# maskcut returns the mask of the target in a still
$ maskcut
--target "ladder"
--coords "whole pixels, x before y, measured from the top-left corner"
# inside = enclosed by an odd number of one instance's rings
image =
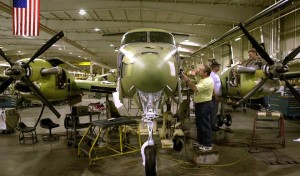
[[[109,119],[92,121],[89,127],[84,134],[81,139],[78,146],[78,157],[85,155],[89,157],[89,165],[92,166],[95,162],[95,161],[103,158],[121,155],[130,153],[140,151],[141,143],[140,134],[137,121],[124,117],[114,118]],[[115,147],[108,142],[108,129],[112,127],[117,127],[119,134],[119,147]],[[129,144],[129,136],[123,134],[124,130],[129,126],[135,126],[137,130],[137,144],[133,145]],[[104,135],[106,135],[106,139],[104,143]],[[98,131],[95,129],[99,129]],[[126,151],[124,150],[126,147]]]

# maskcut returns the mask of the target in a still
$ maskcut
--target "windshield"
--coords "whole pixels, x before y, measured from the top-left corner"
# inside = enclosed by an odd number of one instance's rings
[[[122,40],[121,45],[124,45],[130,43],[143,42],[147,42],[147,32],[136,32],[132,33],[129,33],[124,36]]]
[[[173,38],[173,36],[171,34],[163,32],[150,32],[150,42],[155,42],[168,43],[174,45],[175,45]]]

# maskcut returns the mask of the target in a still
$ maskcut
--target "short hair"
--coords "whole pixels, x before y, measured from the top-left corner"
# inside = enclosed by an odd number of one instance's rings
[[[220,67],[221,63],[220,65],[219,63],[215,61],[216,62],[212,62],[210,65],[211,68],[218,67]]]
[[[211,67],[205,64],[202,66],[204,66],[204,70],[203,71],[207,73],[209,76],[211,72]]]
[[[248,50],[248,54],[250,52],[253,52],[257,54],[257,52],[255,48],[252,48]]]

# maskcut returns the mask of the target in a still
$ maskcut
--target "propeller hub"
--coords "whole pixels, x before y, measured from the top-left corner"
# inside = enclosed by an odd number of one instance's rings
[[[289,71],[289,67],[286,65],[281,64],[283,63],[277,62],[272,65],[267,65],[263,66],[263,68],[266,74],[267,75],[272,79],[279,79],[283,74],[284,73],[285,73]]]
[[[12,67],[5,70],[5,75],[9,76],[15,79],[20,79],[25,76],[26,76],[26,68],[23,67],[24,63],[22,62],[16,62]]]

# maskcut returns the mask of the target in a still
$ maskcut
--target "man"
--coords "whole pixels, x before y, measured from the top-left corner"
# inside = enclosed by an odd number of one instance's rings
[[[259,68],[261,68],[262,64],[262,60],[263,61],[261,57],[259,56],[258,56],[257,52],[254,48],[250,48],[252,49],[248,50],[248,53],[249,59],[245,61],[249,62],[245,65],[248,66],[249,64],[253,64],[254,61],[254,65],[255,65]]]
[[[201,65],[196,71],[196,75],[197,75],[201,78],[197,84],[196,85],[190,81],[186,75],[182,75],[182,80],[186,81],[188,86],[194,91],[195,114],[196,117],[195,122],[196,120],[197,134],[197,146],[200,150],[204,152],[207,151],[212,150],[212,132],[210,122],[210,118],[212,106],[211,102],[214,89],[214,83],[212,78],[210,77],[211,69],[208,65]]]
[[[210,66],[211,66],[212,72],[211,71],[210,76],[213,80],[214,84],[214,95],[212,99],[212,108],[211,121],[210,119],[212,129],[213,131],[217,131],[221,129],[216,125],[218,120],[217,118],[219,102],[219,96],[221,96],[221,82],[219,76],[218,77],[217,73],[220,69],[220,64],[217,62],[212,62]]]
[[[246,65],[247,67],[250,63],[252,65],[256,65],[260,70],[262,66],[264,61],[263,60],[258,54],[256,50],[254,48],[250,48],[252,49],[248,50],[248,53],[249,59],[245,61],[249,62]],[[259,103],[261,104],[261,108],[258,110],[264,111],[268,109],[269,109],[269,105],[268,103],[269,99],[267,95],[266,97],[264,97],[257,99],[257,103],[259,104]]]

